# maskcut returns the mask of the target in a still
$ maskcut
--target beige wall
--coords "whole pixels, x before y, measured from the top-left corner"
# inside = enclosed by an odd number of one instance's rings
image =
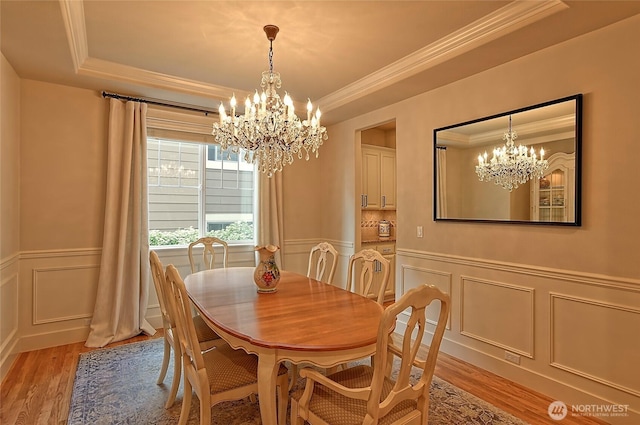
[[[106,186],[106,143],[108,105],[98,92],[30,80],[21,80],[21,159],[20,194],[21,200],[20,245],[19,330],[20,338],[18,350],[25,351],[50,345],[55,345],[84,340],[93,311],[99,269]]]
[[[72,249],[101,247],[106,185],[106,168],[108,103],[96,92],[23,79],[22,97],[21,210],[22,217],[21,232],[21,251],[50,249]]]
[[[18,270],[19,262],[20,194],[19,190],[20,184],[20,80],[15,72],[4,56],[0,54],[0,236],[0,377],[4,376],[15,355],[15,348],[18,338],[17,332],[18,324]]]
[[[2,54],[0,68],[1,83],[0,128],[1,134],[0,157],[2,164],[0,171],[1,182],[0,187],[0,229],[2,236],[0,243],[0,258],[1,262],[19,252],[20,197],[20,92],[20,79]]]
[[[640,264],[637,259],[640,206],[637,197],[629,196],[627,189],[632,182],[640,183],[640,176],[633,165],[633,158],[638,156],[637,131],[637,118],[640,110],[636,97],[629,94],[638,91],[638,55],[631,55],[639,35],[624,34],[635,30],[632,19],[608,29],[579,38],[414,98],[397,105],[398,171],[398,187],[422,184],[425,190],[413,191],[411,198],[399,195],[400,238],[405,248],[514,262],[579,271],[635,278],[640,277]],[[455,225],[433,222],[425,212],[431,211],[432,189],[431,129],[569,95],[584,92],[583,157],[583,226],[577,229],[521,226],[483,225]],[[417,126],[403,124],[415,111],[420,111],[424,121]],[[423,240],[415,239],[415,225],[423,224],[428,237]],[[511,243],[497,244],[477,243],[490,239],[508,239]],[[428,162],[421,167],[412,166],[415,157],[424,157]],[[589,55],[577,53],[587,48]],[[592,250],[581,249],[588,246],[598,247]]]
[[[630,405],[629,418],[605,418],[613,423],[638,423],[640,419],[640,374],[629,373],[640,351],[640,260],[640,198],[629,191],[640,184],[635,161],[640,157],[639,128],[640,56],[635,54],[640,36],[640,15],[612,26],[580,37],[407,100],[333,126],[328,129],[330,139],[321,155],[322,168],[333,177],[322,189],[323,204],[332,206],[336,213],[316,218],[322,223],[320,238],[329,238],[358,247],[358,236],[352,227],[354,217],[359,217],[356,195],[359,191],[359,130],[396,118],[398,210],[396,296],[414,286],[428,281],[451,293],[453,302],[449,328],[443,350],[569,403],[617,403]],[[582,227],[565,227],[434,222],[432,218],[433,179],[432,140],[433,129],[575,94],[584,93]],[[521,356],[519,366],[504,360],[506,350]],[[424,238],[416,238],[416,226],[424,226]]]
[[[609,28],[562,44],[380,110],[330,127],[330,139],[321,150],[322,173],[330,173],[333,179],[322,188],[323,204],[331,205],[339,211],[328,216],[322,229],[326,237],[352,240],[354,232],[347,223],[354,214],[356,175],[352,165],[357,162],[355,136],[356,131],[390,118],[397,119],[399,239],[404,249],[415,249],[550,267],[637,279],[640,275],[640,264],[637,260],[640,229],[640,202],[636,196],[630,196],[628,188],[640,182],[640,176],[634,166],[640,147],[637,141],[640,104],[637,99],[640,56],[631,54],[638,39],[637,26],[640,18],[636,17]],[[577,93],[584,93],[583,156],[583,225],[578,228],[506,225],[441,223],[432,221],[432,130],[436,128]],[[417,224],[424,226],[427,237],[420,239],[415,237]],[[484,244],[489,239],[510,241],[502,244]],[[588,47],[590,53],[586,56],[581,49]]]

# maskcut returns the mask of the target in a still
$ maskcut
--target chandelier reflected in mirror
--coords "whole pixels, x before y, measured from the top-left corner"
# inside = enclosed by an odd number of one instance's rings
[[[227,115],[224,105],[219,106],[220,122],[213,124],[213,134],[223,150],[229,153],[244,153],[245,162],[257,164],[258,170],[272,177],[275,172],[282,170],[284,166],[292,163],[295,157],[309,159],[311,154],[318,157],[318,151],[324,140],[328,139],[326,128],[320,125],[321,112],[318,107],[313,114],[313,104],[308,100],[306,120],[300,120],[296,114],[293,101],[287,93],[282,100],[277,92],[282,85],[279,73],[273,71],[273,43],[279,30],[278,26],[266,25],[264,30],[270,43],[269,54],[269,70],[262,73],[261,94],[256,90],[252,100],[250,96],[245,101],[244,115],[236,115],[236,103],[235,94],[230,101],[230,115]]]
[[[520,145],[516,147],[513,141],[517,138],[517,134],[512,128],[512,119],[510,114],[508,131],[504,133],[503,138],[506,142],[502,147],[498,147],[493,150],[493,156],[490,161],[486,152],[482,155],[478,155],[478,164],[475,169],[480,181],[494,181],[494,183],[510,191],[516,189],[522,184],[526,183],[530,179],[542,177],[544,172],[548,167],[548,161],[544,159],[544,149],[541,148],[539,152],[539,158],[532,146],[529,151],[526,146]]]

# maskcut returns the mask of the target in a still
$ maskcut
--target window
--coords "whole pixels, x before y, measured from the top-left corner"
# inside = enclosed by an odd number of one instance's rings
[[[223,152],[218,144],[207,144],[156,137],[148,137],[147,142],[149,217],[150,246],[185,245],[203,236],[214,236],[229,242],[253,243],[254,227],[254,166],[245,162],[242,154]]]
[[[225,160],[237,162],[238,160],[238,155],[237,153],[222,151],[221,146],[215,144],[207,145],[207,161],[210,162],[221,161]]]

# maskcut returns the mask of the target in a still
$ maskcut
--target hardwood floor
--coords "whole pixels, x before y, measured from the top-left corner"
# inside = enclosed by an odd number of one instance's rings
[[[606,424],[606,422],[588,417],[573,417],[569,415],[560,421],[552,420],[548,415],[547,411],[549,404],[556,400],[487,371],[474,366],[444,353],[440,353],[436,364],[435,375],[509,413],[533,425],[543,424],[568,425],[591,425]]]
[[[33,425],[66,424],[79,354],[93,350],[84,346],[84,342],[67,345],[24,353],[19,356],[3,382],[0,391],[0,424]],[[547,408],[553,399],[440,352],[435,374],[439,377],[468,392],[531,424],[594,425],[606,423],[590,418],[575,418],[568,416],[560,422],[551,420],[547,414]],[[150,337],[139,336],[126,341],[112,344],[108,347],[149,339]],[[162,330],[151,338],[162,338]]]

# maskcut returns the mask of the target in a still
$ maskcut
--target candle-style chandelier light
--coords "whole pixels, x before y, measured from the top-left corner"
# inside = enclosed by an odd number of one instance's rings
[[[512,119],[510,114],[508,131],[504,133],[503,138],[506,142],[502,147],[495,148],[493,152],[493,157],[489,160],[486,152],[482,155],[478,155],[478,164],[475,169],[480,181],[492,181],[510,191],[516,189],[522,184],[533,178],[540,178],[548,167],[548,161],[544,159],[544,149],[540,148],[540,155],[539,159],[533,147],[528,151],[526,146],[520,145],[516,147],[514,141],[517,137],[517,133],[512,130]]]
[[[276,90],[282,85],[279,73],[273,71],[273,43],[280,28],[274,25],[267,25],[263,28],[270,43],[269,54],[269,71],[262,72],[262,92],[259,96],[257,89],[253,99],[246,97],[244,115],[236,115],[236,103],[235,94],[230,101],[230,115],[227,115],[223,104],[219,107],[220,121],[213,124],[213,134],[223,150],[229,149],[228,153],[239,153],[244,150],[244,161],[257,164],[258,170],[272,177],[275,172],[281,171],[284,166],[293,162],[295,156],[308,160],[311,153],[318,157],[318,150],[324,140],[328,139],[326,128],[320,125],[321,114],[319,108],[313,114],[313,104],[308,100],[306,120],[300,120],[295,113],[294,104],[290,96],[286,93],[282,101]]]

